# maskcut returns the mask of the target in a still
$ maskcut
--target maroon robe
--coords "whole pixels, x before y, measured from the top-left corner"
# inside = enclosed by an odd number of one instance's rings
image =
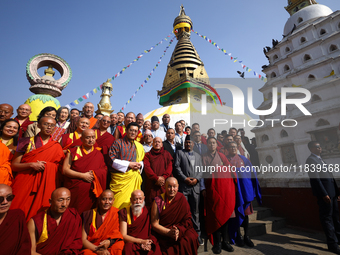
[[[158,176],[163,176],[165,180],[172,175],[173,163],[173,159],[171,155],[168,151],[164,150],[163,146],[158,152],[152,148],[149,152],[145,154],[144,160],[144,170],[147,177],[144,181],[145,181],[145,202],[147,207],[150,208],[155,197],[159,196],[165,192],[165,186],[159,186],[155,184],[158,180]]]
[[[145,206],[141,215],[140,215],[135,221],[130,207],[131,224],[127,226],[127,235],[137,238],[144,239],[151,239],[153,242],[151,251],[146,251],[142,250],[140,244],[132,243],[125,243],[123,254],[129,255],[130,254],[142,255],[146,254],[151,255],[160,255],[161,253],[157,240],[151,233],[150,215],[148,210]],[[127,210],[128,209],[124,208],[119,211],[119,214],[123,221],[127,222]]]
[[[36,252],[42,254],[54,254],[58,255],[65,254],[80,254],[80,250],[83,246],[82,241],[82,222],[80,217],[76,210],[72,208],[68,208],[63,214],[58,226],[55,219],[51,217],[50,213],[50,209],[47,210],[47,221],[48,239],[44,242],[37,244],[36,248]],[[45,211],[43,211],[32,217],[34,221],[37,235],[36,240],[37,243],[42,233]]]
[[[176,226],[179,231],[179,236],[177,241],[169,237],[161,235],[155,232],[155,236],[159,242],[161,248],[162,254],[174,255],[175,254],[188,255],[197,254],[197,250],[199,245],[198,240],[198,233],[194,230],[191,216],[190,207],[185,197],[182,193],[178,192],[173,200],[169,203],[163,200],[162,196],[155,197],[155,201],[158,209],[159,215],[159,224],[166,228],[170,229],[172,226]],[[164,197],[166,198],[166,194]]]
[[[205,205],[206,215],[205,219],[206,223],[206,230],[209,237],[212,234],[227,222],[230,217],[234,211],[236,199],[236,195],[235,193],[237,178],[235,174],[228,171],[223,173],[219,172],[213,172],[211,178],[206,178],[205,181],[206,194]],[[222,153],[216,152],[213,159],[209,151],[202,156],[203,166],[232,166],[228,160]]]
[[[93,191],[94,187],[94,182],[90,183],[85,181],[81,179],[71,178],[64,176],[64,186],[70,190],[71,194],[71,201],[69,207],[76,208],[79,214],[80,214],[95,207],[96,200],[96,196]],[[77,155],[77,151],[78,147],[74,147],[69,150],[72,158],[72,162],[71,169],[78,172],[85,173],[92,170],[98,179],[102,189],[105,190],[106,184],[107,168],[105,164],[103,156],[101,152],[95,148],[93,151],[87,154],[83,151],[83,156],[76,160],[74,160]]]
[[[25,215],[24,212],[19,209],[8,210],[8,212],[0,226],[0,245],[1,249],[0,254],[12,255],[31,254],[31,242],[26,223]]]
[[[28,125],[35,123],[32,120],[31,122],[29,118],[27,118],[20,126],[19,133],[19,137],[17,138],[20,138],[24,136],[24,134],[26,131],[28,127]],[[18,118],[17,117],[13,118],[20,123]]]
[[[105,132],[102,136],[101,133],[102,132],[98,129],[94,131],[97,133],[97,137],[96,141],[98,145],[98,147],[102,148],[102,152],[105,159],[105,155],[108,155],[109,150],[111,146],[115,140],[115,138],[109,132]]]

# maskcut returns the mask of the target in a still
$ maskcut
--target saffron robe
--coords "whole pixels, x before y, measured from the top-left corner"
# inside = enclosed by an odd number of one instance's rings
[[[20,125],[19,134],[19,138],[23,137],[29,125],[34,123],[32,120],[31,122],[29,118],[28,118]],[[13,118],[20,123],[18,118],[17,117]]]
[[[119,209],[121,209],[129,205],[130,201],[131,193],[135,190],[140,189],[142,183],[142,179],[140,170],[127,169],[127,172],[120,172],[115,170],[115,172],[111,172],[111,177],[110,188],[114,193],[115,200],[113,206]],[[116,159],[123,160],[131,162],[141,162],[144,158],[145,153],[143,146],[139,142],[135,141],[132,143],[126,138],[116,140],[111,147],[109,154],[113,162]]]
[[[150,215],[148,210],[145,206],[142,213],[139,217],[135,218],[132,213],[130,205],[129,207],[124,208],[119,211],[119,215],[120,215],[123,221],[127,222],[127,235],[137,238],[144,239],[144,240],[149,239],[153,240],[151,252],[145,251],[141,248],[140,244],[132,243],[129,242],[125,244],[123,254],[129,255],[130,254],[142,255],[146,254],[151,255],[160,255],[161,251],[156,238],[151,234],[151,230]]]
[[[163,254],[170,254],[168,255],[179,254],[183,255],[192,254],[197,254],[197,250],[199,245],[198,240],[198,235],[194,229],[191,217],[190,207],[185,197],[182,193],[178,192],[173,200],[169,204],[164,192],[162,195],[155,198],[155,202],[157,206],[159,214],[159,224],[166,228],[170,229],[172,226],[176,226],[179,231],[179,236],[177,241],[169,237],[161,235],[155,232],[153,233],[159,242],[160,247]]]
[[[80,216],[74,208],[67,208],[65,212],[62,215],[62,217],[58,226],[55,219],[51,217],[50,210],[43,211],[32,217],[34,221],[37,235],[36,238],[37,245],[36,246],[36,252],[40,254],[54,254],[58,255],[65,254],[80,254],[80,250],[83,246],[82,241],[82,222]]]
[[[147,178],[144,179],[145,183],[145,202],[147,207],[150,208],[152,205],[154,198],[160,195],[165,192],[165,184],[162,187],[155,184],[158,180],[158,176],[163,176],[165,180],[171,176],[173,167],[173,159],[168,151],[166,151],[163,147],[158,151],[154,150],[153,148],[145,155],[144,160],[144,170]]]
[[[105,190],[106,184],[107,168],[105,164],[103,156],[98,149],[93,149],[93,151],[87,154],[82,147],[74,147],[69,150],[72,158],[72,162],[71,169],[78,172],[85,173],[91,170],[93,171],[95,178],[91,183],[85,181],[81,179],[71,178],[64,176],[64,186],[70,190],[71,194],[71,201],[69,206],[76,209],[78,212],[80,214],[94,207],[96,202],[96,198],[99,197],[103,190]]]
[[[11,186],[13,179],[12,171],[11,166],[11,160],[13,156],[7,146],[0,141],[0,183],[5,184],[9,186]]]
[[[227,222],[234,211],[236,200],[236,195],[235,190],[237,187],[237,177],[233,172],[228,171],[223,173],[219,172],[215,172],[210,175],[209,178],[205,178],[206,195],[205,204],[206,215],[205,219],[206,223],[206,231],[209,237],[212,234],[221,227]],[[211,154],[212,153],[208,152],[202,156],[203,167],[213,166],[215,167],[217,166],[226,167],[231,165],[227,158],[221,153],[216,152],[213,158]]]
[[[256,171],[252,171],[252,165],[248,159],[244,156],[240,155],[236,155],[232,158],[228,156],[231,164],[236,167],[236,171],[238,176],[238,184],[237,182],[238,189],[235,210],[236,217],[230,220],[228,226],[229,232],[229,236],[233,244],[236,239],[237,234],[237,230],[241,225],[246,215],[251,215],[250,210],[252,207],[251,202],[256,198],[259,204],[262,204],[261,197],[261,191],[257,177]],[[242,172],[240,170],[242,166]]]
[[[123,126],[117,126],[117,128],[119,132],[120,136],[119,134],[119,138],[124,138],[126,135],[126,129],[125,125],[121,125]],[[135,139],[137,142],[141,142],[142,138],[143,140],[143,135],[141,131],[139,130],[138,129],[138,133]]]
[[[31,241],[27,227],[24,213],[19,209],[10,210],[10,209],[4,219],[0,226],[0,240],[1,254],[12,255],[20,255],[31,254]]]
[[[46,162],[44,171],[38,172],[32,169],[22,171],[17,173],[12,185],[13,193],[16,196],[12,203],[11,208],[14,209],[18,208],[24,211],[27,221],[39,211],[48,208],[50,205],[49,200],[53,191],[56,189],[56,177],[59,165],[63,161],[64,155],[60,144],[55,141],[50,141],[41,147],[34,149],[35,142],[40,136],[38,135],[30,138],[30,152],[24,154],[22,158],[21,163],[37,162],[38,160]]]
[[[97,209],[87,211],[83,213],[83,220],[84,228],[87,234],[87,240],[97,246],[103,241],[109,239],[114,240],[115,238],[116,242],[108,249],[111,255],[121,255],[124,247],[123,237],[119,230],[119,225],[118,208],[112,207],[107,213],[105,217],[104,221],[102,221],[102,216],[98,213]],[[88,255],[97,254],[88,249],[82,251],[82,255]]]

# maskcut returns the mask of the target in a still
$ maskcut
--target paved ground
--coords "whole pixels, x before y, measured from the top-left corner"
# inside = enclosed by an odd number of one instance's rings
[[[287,227],[274,232],[271,232],[265,235],[259,236],[252,238],[255,245],[255,248],[241,248],[234,245],[235,252],[229,253],[225,251],[222,251],[222,254],[256,255],[263,255],[261,254],[270,255],[316,255],[329,255],[334,254],[327,251],[327,246],[325,243],[325,237],[323,233],[319,232],[309,232],[291,228]],[[203,247],[201,246],[198,254],[203,255],[213,254],[211,250],[211,246],[209,242],[208,252],[203,252]]]

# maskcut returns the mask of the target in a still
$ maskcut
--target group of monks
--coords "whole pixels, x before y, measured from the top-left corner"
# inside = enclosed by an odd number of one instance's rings
[[[248,159],[238,154],[237,142],[231,141],[225,148],[229,157],[220,152],[218,140],[212,136],[205,140],[207,152],[201,155],[192,152],[194,143],[188,134],[182,147],[174,142],[175,130],[168,127],[166,132],[161,132],[157,117],[152,122],[151,131],[144,128],[144,118],[131,112],[125,115],[120,112],[113,118],[109,116],[94,117],[94,104],[85,103],[81,117],[78,110],[74,109],[67,113],[73,117],[67,127],[57,119],[61,112],[51,107],[42,111],[37,122],[31,122],[28,116],[31,110],[19,111],[30,106],[19,105],[17,118],[11,119],[14,110],[9,104],[0,104],[0,240],[1,254],[197,254],[198,247],[201,243],[200,232],[196,224],[198,217],[193,218],[196,213],[193,208],[188,193],[178,191],[183,189],[182,177],[174,172],[176,155],[182,150],[192,155],[204,166],[234,166],[238,168],[245,165],[251,165]],[[218,255],[222,249],[233,251],[227,238],[233,240],[240,236],[239,228],[247,223],[247,217],[252,211],[251,200],[261,197],[255,173],[216,172],[196,177],[193,166],[183,179],[188,189],[198,187],[198,192],[202,191],[206,236],[214,245],[213,252]],[[152,149],[147,153],[142,144],[151,132],[152,138]],[[33,126],[36,133],[33,137],[26,134],[28,126]],[[174,150],[165,151],[165,137]],[[79,113],[71,115],[74,110]]]

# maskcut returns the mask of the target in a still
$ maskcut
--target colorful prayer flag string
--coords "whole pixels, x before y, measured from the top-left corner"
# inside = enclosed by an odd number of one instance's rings
[[[213,45],[219,50],[223,52],[224,54],[229,56],[231,61],[232,59],[234,63],[238,62],[242,67],[242,69],[246,68],[246,71],[249,72],[252,70],[253,69],[251,69],[242,63],[244,61],[239,61],[237,57],[233,57],[230,55],[232,55],[231,53],[227,53],[223,48],[221,48],[213,41],[206,36],[204,36],[193,30],[191,31],[193,32]],[[266,80],[268,79],[254,71],[254,76],[255,76],[264,81],[264,82],[268,81]]]
[[[131,67],[131,65],[138,61],[141,58],[147,53],[148,53],[156,47],[161,44],[165,41],[168,41],[168,38],[170,38],[172,33],[166,37],[156,44],[148,49],[149,50],[144,50],[140,55],[126,66],[123,69],[113,76],[112,76],[111,80],[113,80],[120,76],[127,68]],[[81,97],[66,105],[70,110],[72,105],[72,107],[74,107],[84,100],[88,99],[90,96],[91,95],[92,96],[101,90],[103,84],[101,84],[101,85],[95,88]]]
[[[170,41],[168,46],[165,49],[163,54],[159,59],[155,66],[152,70],[148,75],[147,77],[143,82],[137,89],[127,102],[124,105],[121,109],[120,111],[122,111],[126,108],[127,104],[129,104],[136,95],[139,90],[144,87],[145,84],[151,79],[152,75],[155,70],[159,65],[161,63],[162,59],[165,55],[167,51],[173,42],[175,38],[175,35]]]

